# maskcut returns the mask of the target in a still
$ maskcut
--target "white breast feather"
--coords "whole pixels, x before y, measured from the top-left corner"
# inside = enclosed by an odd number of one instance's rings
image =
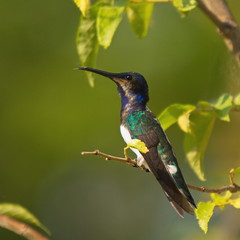
[[[120,131],[123,138],[126,143],[127,143],[131,140],[131,136],[127,128],[122,125],[120,127]]]
[[[137,149],[133,148],[130,149],[137,155],[137,164],[140,166],[144,165],[146,168],[150,170],[146,162],[139,151]],[[120,131],[123,138],[126,143],[128,144],[128,142],[132,139],[130,134],[127,128],[122,125],[120,127]]]

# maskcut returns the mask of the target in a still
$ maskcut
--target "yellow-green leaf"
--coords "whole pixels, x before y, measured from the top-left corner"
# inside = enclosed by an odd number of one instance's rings
[[[230,172],[233,174],[239,174],[240,172],[240,167],[234,169]]]
[[[173,0],[173,5],[179,10],[177,11],[183,12],[185,13],[190,11],[194,9],[197,5],[197,1],[195,0]]]
[[[216,118],[215,115],[210,112],[201,112],[193,111],[190,116],[190,131],[185,134],[184,143],[184,147],[186,154],[187,159],[191,167],[199,178],[200,180],[204,181],[205,179],[203,169],[203,163],[205,151],[212,131],[214,124]]]
[[[240,209],[240,198],[236,198],[238,199],[231,199],[230,198],[229,203],[235,207],[235,208]]]
[[[213,105],[214,109],[215,112],[220,119],[226,121],[230,121],[229,114],[230,109],[231,111],[232,105],[232,96],[229,94],[222,94]]]
[[[159,114],[158,118],[164,130],[165,130],[178,121],[179,117],[183,115],[187,112],[192,111],[196,108],[194,105],[193,105],[175,104],[172,104],[163,110],[162,113]]]
[[[195,211],[196,217],[198,220],[199,225],[200,227],[204,232],[206,234],[208,230],[208,225],[209,221],[211,218],[213,214],[213,212],[215,205],[213,202],[209,201],[207,202],[199,202],[196,210]]]
[[[182,131],[186,133],[190,133],[191,129],[190,124],[190,118],[189,120],[190,115],[193,110],[192,108],[191,110],[189,110],[187,111],[178,118],[178,124]]]
[[[236,95],[238,96],[235,96],[234,100],[234,104],[240,107],[240,94]]]
[[[86,14],[86,12],[90,5],[90,0],[74,0],[75,3],[82,13],[84,17]]]
[[[138,139],[133,139],[129,141],[127,145],[127,148],[134,148],[138,150],[143,153],[146,153],[150,150],[146,147],[145,143]]]
[[[99,44],[105,48],[109,47],[111,43],[114,34],[118,26],[122,19],[122,15],[125,8],[123,7],[107,6],[103,6],[105,7],[100,7],[99,10],[97,17],[97,31]]]
[[[133,3],[129,3],[128,7],[127,8],[127,14],[129,22],[133,30],[138,37],[141,38],[145,37],[148,31],[150,21],[152,14],[154,3],[146,2],[135,2]]]
[[[1,203],[0,206],[0,214],[2,214],[11,217],[15,219],[32,225],[40,228],[48,234],[50,235],[50,231],[31,213],[25,208],[20,205],[11,203]]]
[[[212,109],[212,106],[209,102],[205,101],[199,101],[197,104],[200,109],[203,110],[207,110],[205,111]]]
[[[95,4],[87,10],[86,15],[86,16],[81,15],[76,41],[78,54],[82,65],[85,66],[95,67],[96,56],[98,52],[99,47],[96,30],[96,20],[97,14],[100,4]],[[88,72],[86,72],[90,85],[93,86],[94,84],[92,73]]]
[[[225,206],[223,205],[228,204],[228,201],[232,195],[233,194],[229,191],[226,192],[221,194],[219,194],[211,193],[210,195],[213,201],[216,206]]]

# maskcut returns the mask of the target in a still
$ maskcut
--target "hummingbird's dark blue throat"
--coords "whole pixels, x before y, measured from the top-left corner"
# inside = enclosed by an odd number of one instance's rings
[[[146,81],[144,77],[140,74],[135,72],[113,73],[108,72],[88,67],[80,67],[77,69],[93,72],[98,74],[109,78],[114,81],[117,85],[119,94],[120,94],[121,100],[121,121],[124,121],[126,115],[133,112],[134,111],[139,110],[141,111],[146,110],[146,105],[149,99],[148,94],[148,86]]]
[[[194,209],[196,206],[186,184],[169,141],[156,116],[146,106],[149,99],[148,94],[148,86],[146,80],[141,74],[133,72],[116,73],[112,73],[88,67],[81,67],[77,69],[93,72],[112,79],[117,85],[121,100],[121,124],[120,129],[122,136],[126,143],[128,143],[133,139],[138,139],[145,144],[149,151],[146,153],[139,152],[137,149],[131,148],[137,156],[136,160],[136,164],[141,167],[143,166],[147,169],[152,172],[162,187],[164,192],[170,203],[179,215],[183,217],[184,211],[194,215]]]

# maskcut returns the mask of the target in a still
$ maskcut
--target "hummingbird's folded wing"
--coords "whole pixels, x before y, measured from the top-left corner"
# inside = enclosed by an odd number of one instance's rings
[[[146,154],[142,153],[141,154],[147,163],[150,169],[162,187],[168,199],[180,216],[183,216],[183,212],[182,209],[191,214],[194,214],[195,203],[188,189],[176,159],[172,150],[172,148],[165,134],[158,121],[153,114],[149,111],[148,111],[141,115],[137,113],[132,115],[132,119],[127,123],[129,131],[131,134],[132,138],[136,138],[144,142],[146,146],[149,150]]]
[[[180,190],[177,186],[171,175],[165,166],[163,162],[159,156],[159,154],[156,147],[151,146],[153,147],[148,146],[146,139],[145,140],[143,136],[139,136],[139,139],[144,142],[147,146],[149,150],[146,154],[142,154],[149,167],[163,189],[168,199],[172,205],[179,214],[181,216],[183,216],[183,212],[182,209],[191,214],[194,214],[194,207],[195,203],[191,197],[190,198],[186,196]]]

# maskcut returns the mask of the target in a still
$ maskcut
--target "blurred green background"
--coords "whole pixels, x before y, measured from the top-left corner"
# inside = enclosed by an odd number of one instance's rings
[[[108,162],[93,156],[81,156],[81,151],[99,149],[107,153],[120,156],[125,145],[119,133],[119,112],[120,104],[115,85],[111,81],[96,75],[95,88],[90,88],[84,74],[80,71],[73,71],[79,64],[75,43],[75,37],[79,21],[79,11],[72,1],[25,1],[1,1],[0,16],[0,67],[1,79],[0,96],[0,142],[0,202],[12,202],[21,204],[34,213],[51,231],[53,240],[105,239],[172,240],[224,239],[233,240],[240,239],[240,212],[228,206],[225,211],[217,211],[210,223],[208,235],[204,235],[198,226],[195,218],[187,215],[184,220],[179,218],[166,199],[155,179],[151,175],[123,164]],[[114,38],[112,45],[107,51],[101,49],[97,62],[97,68],[114,72],[135,71],[142,73],[148,81],[151,99],[149,106],[157,115],[170,104],[178,102],[194,104],[199,100],[213,100],[224,92],[235,94],[240,90],[239,71],[212,23],[197,8],[186,18],[181,18],[170,3],[156,4],[148,36],[139,41],[132,31],[125,17]],[[188,183],[213,187],[228,184],[228,170],[240,166],[240,118],[239,113],[231,113],[231,123],[217,121],[205,158],[205,166],[207,182],[201,183],[192,172],[185,160],[182,143],[183,135],[176,126],[166,131],[173,145],[181,167]],[[0,228],[0,240],[19,240],[24,238]],[[240,2],[230,0],[229,4],[240,21]],[[207,200],[209,195],[192,191],[196,201]]]

